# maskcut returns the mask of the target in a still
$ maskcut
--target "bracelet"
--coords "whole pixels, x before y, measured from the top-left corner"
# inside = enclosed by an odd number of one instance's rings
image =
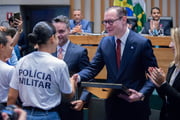
[[[21,29],[17,31],[19,32],[17,33],[22,33],[23,31],[23,29]]]

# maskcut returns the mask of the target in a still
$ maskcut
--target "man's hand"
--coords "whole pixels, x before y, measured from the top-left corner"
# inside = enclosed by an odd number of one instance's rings
[[[157,29],[158,31],[159,27],[159,21],[157,21],[151,20],[150,23],[150,30],[153,31],[155,29]]]
[[[75,111],[79,111],[82,110],[85,103],[81,100],[75,100],[77,101],[73,101],[70,103],[74,105],[75,106],[71,109],[77,110]]]
[[[17,29],[20,34],[23,30],[22,26],[23,28],[23,21],[18,19],[15,19],[14,23],[17,28]]]
[[[72,33],[82,33],[82,28],[81,30],[82,25],[77,25],[72,29]]]
[[[6,27],[2,26],[0,26],[0,31],[6,32],[5,31],[8,29]]]
[[[71,80],[74,80],[76,84],[79,82],[79,75],[78,74],[74,74],[71,78]]]
[[[131,103],[133,102],[140,101],[143,95],[142,93],[138,92],[137,91],[132,89],[128,89],[131,94],[130,95],[120,94],[119,93],[118,97],[123,99]]]

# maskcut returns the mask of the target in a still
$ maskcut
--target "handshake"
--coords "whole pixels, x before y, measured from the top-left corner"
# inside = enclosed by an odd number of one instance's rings
[[[16,107],[15,105],[11,105],[7,106],[6,107],[0,104],[0,120],[26,120],[26,112],[25,111],[21,109]]]

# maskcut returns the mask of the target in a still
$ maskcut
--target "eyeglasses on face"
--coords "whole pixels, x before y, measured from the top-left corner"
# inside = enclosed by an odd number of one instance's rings
[[[115,21],[119,20],[124,16],[122,16],[118,18],[113,20],[104,20],[103,19],[102,24],[106,25],[108,23],[110,25],[112,25]]]

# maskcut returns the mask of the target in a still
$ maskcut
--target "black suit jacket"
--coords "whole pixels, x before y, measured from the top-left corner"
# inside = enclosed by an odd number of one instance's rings
[[[180,73],[178,73],[172,86],[171,86],[168,84],[175,69],[176,68],[174,64],[173,66],[171,66],[168,70],[167,76],[166,80],[167,78],[167,83],[163,84],[160,88],[157,88],[157,90],[159,94],[159,95],[162,99],[163,101],[163,105],[161,111],[161,120],[180,120]]]
[[[160,24],[162,24],[162,28],[164,31],[164,35],[169,36],[170,34],[170,29],[171,29],[169,21],[161,21],[160,19]],[[150,22],[146,22],[144,25],[144,27],[141,33],[144,34],[149,34],[150,24]]]

